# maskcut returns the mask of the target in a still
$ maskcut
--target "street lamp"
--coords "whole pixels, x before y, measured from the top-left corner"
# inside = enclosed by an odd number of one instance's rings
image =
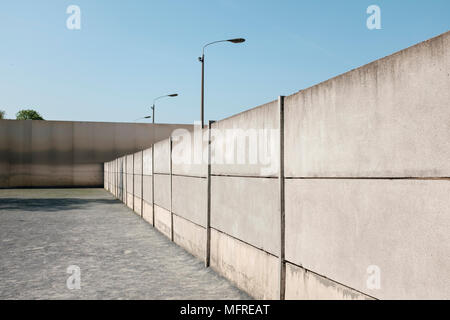
[[[175,93],[175,94],[164,95],[156,98],[153,100],[153,104],[151,108],[152,110],[152,116],[151,116],[153,120],[153,125],[155,122],[155,102],[160,99],[162,98],[169,97],[176,97],[179,95]]]
[[[201,91],[201,119],[202,129],[204,126],[204,75],[205,55],[204,57],[205,48],[210,45],[222,42],[230,42],[235,44],[242,43],[246,41],[244,38],[234,38],[236,39],[221,40],[212,42],[207,44],[203,46],[202,52],[202,56],[198,58],[199,60],[202,64],[202,70]]]
[[[139,118],[133,121],[135,122],[139,120],[145,119],[149,119],[153,117],[151,116],[144,116],[146,117]]]

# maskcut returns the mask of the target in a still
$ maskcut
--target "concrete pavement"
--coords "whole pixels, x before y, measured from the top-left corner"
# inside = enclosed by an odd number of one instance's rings
[[[14,190],[0,190],[0,299],[249,299],[250,297],[236,288],[232,284],[209,269],[205,269],[202,262],[192,256],[169,240],[102,189],[16,189]],[[66,272],[70,266],[80,267],[81,288],[71,290],[67,288],[66,280],[72,275]]]

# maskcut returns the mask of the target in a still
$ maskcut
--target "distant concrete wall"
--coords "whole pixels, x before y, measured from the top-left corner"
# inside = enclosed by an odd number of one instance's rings
[[[450,291],[450,190],[450,32],[310,88],[212,124],[207,128],[198,130],[198,136],[208,138],[192,144],[195,135],[179,132],[154,145],[154,160],[151,148],[143,151],[148,188],[154,192],[154,198],[146,195],[152,218],[146,218],[161,232],[254,297],[266,299],[450,299]],[[252,163],[255,145],[270,151]],[[105,164],[105,171],[117,167],[116,160]],[[108,172],[105,176],[114,181],[119,180]],[[138,209],[135,202],[134,212],[142,212],[144,204]],[[276,136],[265,136],[266,132],[276,132]],[[180,158],[189,159],[188,163],[180,162]],[[104,187],[111,188],[109,179]],[[256,139],[251,130],[258,132]]]
[[[103,182],[103,163],[129,153],[147,148],[155,142],[167,138],[176,128],[193,128],[189,125],[114,123],[16,120],[0,120],[0,188],[31,187],[78,187],[101,186]]]

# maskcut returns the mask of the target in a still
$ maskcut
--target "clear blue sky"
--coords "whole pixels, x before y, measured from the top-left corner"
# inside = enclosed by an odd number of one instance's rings
[[[167,93],[178,92],[180,97],[159,101],[156,122],[175,123],[191,123],[199,118],[201,66],[197,59],[204,43],[224,38],[245,37],[247,42],[239,45],[221,44],[208,47],[206,61],[206,119],[220,119],[273,100],[279,95],[287,95],[442,33],[450,29],[450,0],[444,0],[308,0],[277,1],[245,0],[128,0],[39,0],[3,0],[0,5],[0,110],[5,110],[9,119],[21,108],[35,108],[48,120],[116,121],[130,122],[149,113],[149,107],[153,98]],[[366,26],[366,9],[371,3],[381,7],[382,30],[368,30]],[[75,31],[66,29],[66,8],[73,3],[81,8],[81,30]]]

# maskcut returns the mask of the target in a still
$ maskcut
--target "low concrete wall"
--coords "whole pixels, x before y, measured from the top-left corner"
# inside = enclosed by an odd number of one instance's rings
[[[154,142],[165,139],[177,128],[192,129],[191,125],[117,123],[15,120],[0,120],[0,188],[35,187],[98,187],[103,185],[103,163],[124,155],[150,147]]]
[[[143,195],[148,213],[143,217],[172,240],[257,299],[450,299],[450,283],[446,271],[450,269],[450,125],[450,32],[440,36],[310,88],[215,123],[193,134],[178,131],[159,143],[141,153],[145,169],[134,173],[134,179],[141,174],[145,185],[151,186]],[[105,188],[115,193],[116,175],[108,171],[105,175]],[[140,191],[127,189],[135,206]],[[117,163],[113,161],[104,165],[105,170],[115,170]],[[208,139],[196,141],[195,135]]]

